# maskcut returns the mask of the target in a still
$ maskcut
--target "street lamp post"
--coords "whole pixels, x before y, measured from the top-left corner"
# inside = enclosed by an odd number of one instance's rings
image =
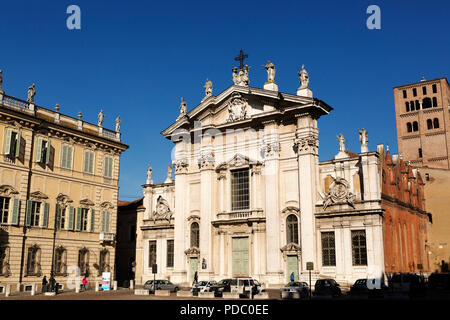
[[[59,213],[60,209],[58,205],[57,204],[57,208],[55,216],[55,220],[53,238],[52,256],[52,260],[51,269],[49,282],[50,284],[50,291],[55,291],[55,281],[54,277],[55,275],[54,268],[55,256],[55,252],[56,234],[59,223]]]

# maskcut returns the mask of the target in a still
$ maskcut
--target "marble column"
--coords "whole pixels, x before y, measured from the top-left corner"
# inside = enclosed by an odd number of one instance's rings
[[[306,262],[314,262],[314,270],[318,270],[317,259],[317,245],[315,239],[315,208],[317,193],[317,184],[318,146],[318,135],[317,120],[309,114],[297,115],[297,125],[295,145],[297,153],[298,163],[298,172],[300,215],[300,237],[302,257],[302,272],[306,272]]]

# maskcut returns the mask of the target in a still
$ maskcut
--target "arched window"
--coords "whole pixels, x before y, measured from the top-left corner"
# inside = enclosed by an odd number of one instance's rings
[[[433,107],[437,107],[438,106],[437,103],[437,98],[435,97],[432,98],[433,106]]]
[[[427,121],[427,129],[432,129],[433,127],[432,121],[433,120],[429,119]]]
[[[287,239],[287,243],[294,243],[298,244],[298,221],[297,217],[293,214],[292,214],[287,217],[286,223]]]
[[[423,109],[431,108],[432,106],[431,100],[428,96],[427,98],[424,98],[422,103],[423,105]]]
[[[438,118],[434,118],[433,121],[433,127],[435,128],[439,128],[439,119]]]
[[[407,102],[405,103],[406,107],[406,112],[409,112],[410,111],[409,102]]]
[[[414,111],[415,109],[414,101],[410,101],[410,111]]]
[[[418,131],[418,123],[419,122],[415,121],[413,123],[413,130],[414,132]]]
[[[417,110],[420,110],[420,104],[418,100],[415,101],[416,107],[415,109]]]
[[[41,267],[40,266],[40,261],[41,249],[36,245],[33,246],[28,248],[27,261],[26,273],[29,275],[40,276]]]
[[[407,124],[407,132],[412,132],[412,125],[409,121]]]
[[[199,225],[197,222],[193,222],[191,225],[191,238],[190,236],[191,243],[191,247],[195,247],[199,248]]]

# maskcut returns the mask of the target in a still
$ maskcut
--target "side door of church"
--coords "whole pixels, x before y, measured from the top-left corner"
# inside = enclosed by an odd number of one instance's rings
[[[232,239],[232,272],[233,276],[249,276],[249,242],[248,237],[237,237]]]
[[[190,260],[190,272],[191,284],[194,280],[195,273],[198,269],[198,258],[196,257],[191,257]]]
[[[287,281],[290,281],[290,276],[293,271],[294,275],[294,280],[297,281],[299,280],[299,273],[298,260],[298,256],[296,255],[288,255],[287,258]]]

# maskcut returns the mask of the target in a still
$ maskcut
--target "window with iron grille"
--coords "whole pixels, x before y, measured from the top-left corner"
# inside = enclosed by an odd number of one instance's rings
[[[36,275],[39,273],[40,259],[40,248],[36,245],[29,248],[28,247],[27,262],[27,266],[26,271],[27,275]]]
[[[0,197],[0,223],[8,223],[9,205],[9,201],[10,199],[6,197]]]
[[[174,240],[167,240],[167,267],[173,267],[174,265]]]
[[[335,253],[335,236],[334,232],[322,232],[321,234],[322,250],[322,265],[325,266],[335,266],[336,264]]]
[[[356,230],[358,231],[353,231],[351,232],[352,242],[352,247],[353,265],[356,266],[363,266],[367,265],[367,261],[366,240],[366,235],[365,230]]]
[[[149,241],[149,267],[152,267],[153,264],[156,264],[157,252],[156,244],[156,240],[151,240],[153,241]]]
[[[105,249],[100,252],[100,257],[99,264],[100,266],[99,271],[100,275],[102,272],[109,272],[110,270],[109,262],[110,258],[109,251]]]
[[[286,225],[287,227],[287,243],[294,243],[298,244],[298,220],[296,216],[292,214],[287,217]]]
[[[197,222],[193,222],[191,225],[191,238],[190,236],[191,243],[191,247],[195,247],[199,248],[199,225]]]
[[[80,274],[88,276],[89,270],[88,266],[89,260],[89,252],[86,248],[79,250],[78,261],[78,265],[80,269]]]
[[[232,205],[232,210],[244,210],[249,209],[249,169],[243,169],[241,170],[236,170],[231,172],[231,183]]]
[[[56,275],[65,275],[66,271],[66,249],[65,249],[61,247],[59,248],[57,248],[55,254],[55,271]]]

